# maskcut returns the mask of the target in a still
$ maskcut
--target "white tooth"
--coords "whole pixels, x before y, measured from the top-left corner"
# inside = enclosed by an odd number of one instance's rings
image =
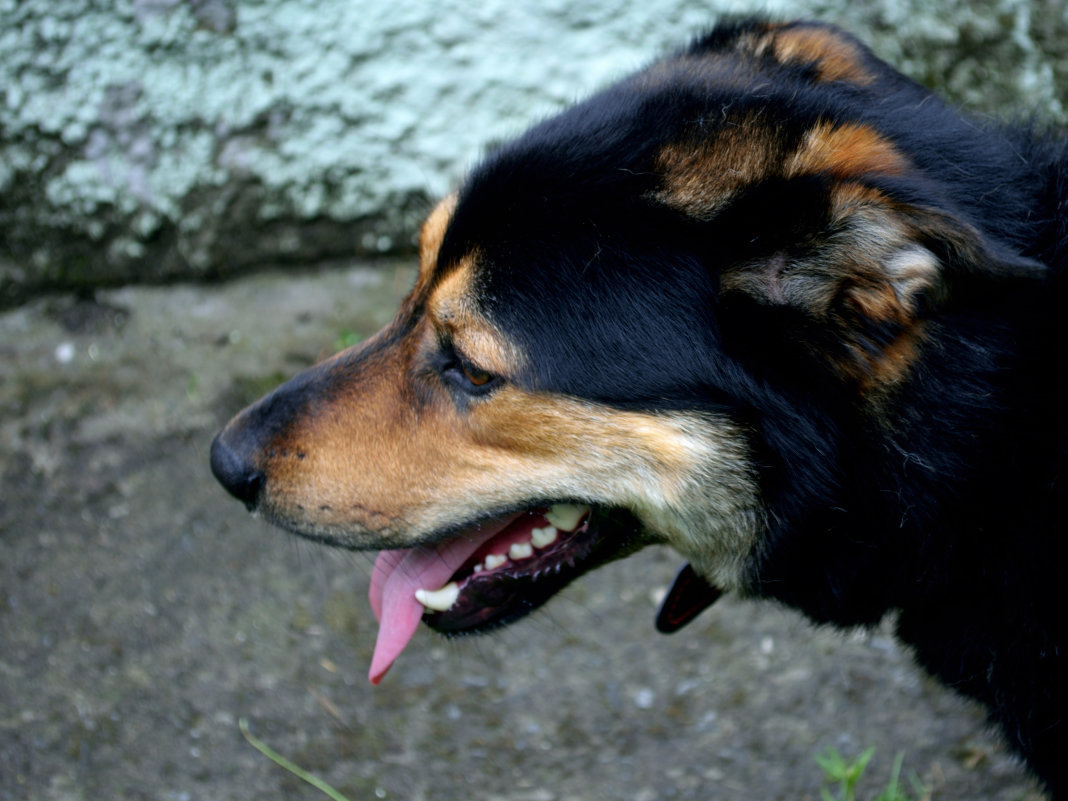
[[[508,557],[502,554],[501,555],[491,554],[485,558],[485,566],[486,570],[493,570],[503,565],[508,561]]]
[[[485,571],[485,566],[481,562],[474,566],[473,573],[477,574]]]
[[[558,534],[558,530],[553,526],[546,526],[546,527],[533,529],[532,534],[532,543],[535,548],[544,548],[556,541]]]
[[[459,585],[455,582],[450,582],[437,591],[430,591],[423,589],[416,590],[415,597],[418,602],[429,609],[436,611],[446,611],[453,606],[459,596]]]
[[[524,543],[516,543],[512,544],[509,550],[509,557],[514,560],[520,560],[532,557],[533,555],[533,546],[528,542]]]
[[[556,529],[568,532],[574,531],[582,519],[590,510],[588,506],[571,504],[554,504],[544,516]]]

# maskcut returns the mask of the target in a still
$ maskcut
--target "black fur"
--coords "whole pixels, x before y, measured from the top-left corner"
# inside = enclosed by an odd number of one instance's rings
[[[966,117],[860,49],[874,82],[865,85],[816,80],[813,66],[764,60],[750,82],[760,90],[716,85],[681,64],[653,84],[632,78],[540,125],[490,157],[466,183],[439,258],[444,266],[476,245],[488,265],[481,288],[485,311],[529,353],[528,386],[576,395],[628,409],[722,409],[747,422],[771,529],[749,563],[749,592],[797,606],[815,621],[844,625],[871,624],[897,609],[899,634],[927,670],[953,688],[984,703],[1006,736],[1057,798],[1068,798],[1068,636],[1065,502],[1066,432],[1065,328],[1066,164],[1064,143],[1028,129],[997,126]],[[945,297],[922,306],[926,339],[906,378],[873,404],[814,354],[838,347],[824,327],[799,311],[721,292],[720,277],[737,263],[805,244],[825,228],[829,177],[769,178],[745,190],[727,210],[701,221],[651,200],[659,181],[653,162],[659,146],[716,128],[747,108],[759,113],[786,153],[820,120],[855,121],[877,130],[916,166],[906,174],[863,179],[899,203],[938,211],[971,245],[933,231],[927,243],[943,263]],[[720,28],[691,46],[694,54],[727,50],[758,22]],[[896,334],[875,326],[864,334],[874,350]]]

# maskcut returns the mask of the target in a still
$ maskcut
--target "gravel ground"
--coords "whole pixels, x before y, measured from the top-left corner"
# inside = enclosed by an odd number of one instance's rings
[[[492,638],[450,642],[421,631],[380,688],[365,681],[376,628],[365,598],[371,558],[329,551],[298,541],[251,518],[214,483],[206,464],[211,435],[239,407],[343,341],[381,326],[413,277],[410,264],[344,264],[301,275],[265,274],[221,286],[120,289],[85,299],[53,296],[0,316],[0,799],[156,799],[160,801],[324,798],[253,749],[238,730],[242,717],[256,736],[356,801],[370,799],[496,801],[657,801],[661,799],[819,799],[822,781],[813,757],[830,746],[849,756],[876,747],[860,796],[870,800],[886,782],[895,756],[939,801],[1041,799],[1018,765],[991,736],[979,711],[924,678],[884,630],[860,634],[817,630],[786,609],[725,599],[684,631],[664,638],[651,626],[657,602],[679,562],[670,552],[651,550],[596,572],[532,619]]]

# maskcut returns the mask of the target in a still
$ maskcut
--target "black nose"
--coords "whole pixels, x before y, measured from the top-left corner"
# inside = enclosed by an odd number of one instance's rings
[[[265,475],[248,461],[224,439],[225,431],[216,436],[211,446],[210,461],[212,472],[225,489],[238,499],[244,502],[250,510],[254,509],[265,482]]]

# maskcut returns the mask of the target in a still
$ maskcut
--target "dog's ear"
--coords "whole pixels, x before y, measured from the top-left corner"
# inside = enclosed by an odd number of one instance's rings
[[[957,217],[939,210],[893,201],[884,193],[863,184],[813,178],[764,187],[728,207],[714,224],[719,242],[735,242],[719,251],[717,270],[721,302],[729,311],[725,324],[745,313],[751,318],[741,329],[764,328],[755,339],[777,346],[789,341],[784,353],[804,348],[865,389],[892,384],[904,375],[917,356],[929,321],[939,310],[978,303],[1006,292],[1016,282],[1041,277],[1043,265],[1009,252]]]
[[[724,307],[749,307],[729,316],[743,335],[791,353],[799,346],[830,363],[834,370],[866,386],[891,383],[904,375],[917,354],[931,312],[953,302],[964,303],[991,296],[1009,283],[1042,275],[1042,265],[1009,252],[956,214],[900,198],[919,177],[910,161],[894,144],[870,127],[856,123],[817,123],[797,139],[751,115],[737,117],[713,133],[662,149],[654,165],[661,181],[652,198],[686,215],[702,258],[717,277]]]
[[[783,64],[810,67],[819,81],[843,81],[864,86],[873,83],[881,70],[877,60],[859,40],[834,26],[813,22],[791,22],[782,24],[769,24],[761,33],[742,39],[742,43],[750,48],[755,55],[769,57]]]
[[[729,58],[761,68],[776,64],[808,71],[816,82],[844,82],[868,87],[889,71],[864,44],[849,34],[829,24],[807,21],[781,23],[758,20],[739,20],[732,23],[722,24],[693,42],[686,55],[716,59]]]

